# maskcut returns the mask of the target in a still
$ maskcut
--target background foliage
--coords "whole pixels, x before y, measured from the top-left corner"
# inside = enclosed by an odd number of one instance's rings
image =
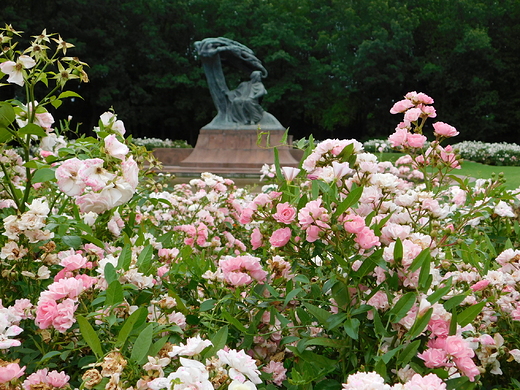
[[[435,0],[424,2],[404,0],[101,0],[4,0],[0,6],[0,22],[12,24],[17,30],[60,32],[64,39],[76,45],[73,54],[92,65],[89,74],[91,82],[80,87],[85,101],[72,101],[64,112],[72,112],[86,133],[108,105],[112,105],[133,135],[187,140],[193,144],[200,128],[209,122],[215,113],[200,63],[194,52],[193,42],[208,37],[224,36],[238,41],[253,49],[269,71],[265,84],[269,92],[262,105],[288,127],[296,138],[314,134],[316,138],[341,137],[363,139],[390,134],[396,125],[388,110],[396,98],[410,90],[421,90],[438,98],[437,110],[444,113],[439,120],[454,124],[461,132],[462,138],[486,141],[518,142],[519,98],[517,74],[520,63],[520,3],[516,0]],[[9,98],[16,93],[14,87],[2,87],[0,98]],[[228,83],[237,83],[243,75],[229,74]]]

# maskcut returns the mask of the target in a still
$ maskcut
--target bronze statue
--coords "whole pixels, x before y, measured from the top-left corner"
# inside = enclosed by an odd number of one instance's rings
[[[254,54],[252,50],[237,42],[226,38],[207,38],[194,44],[203,65],[211,95],[217,111],[216,117],[204,128],[227,129],[258,127],[265,129],[283,129],[283,127],[274,116],[264,111],[260,104],[262,98],[267,92],[261,80],[267,76],[267,72],[260,61]],[[250,81],[243,82],[234,90],[229,89],[226,82],[222,67],[223,62],[250,74]]]

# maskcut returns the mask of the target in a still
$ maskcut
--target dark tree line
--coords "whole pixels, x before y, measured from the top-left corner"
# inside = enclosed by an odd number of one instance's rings
[[[399,118],[389,114],[389,108],[407,92],[413,90],[425,92],[435,98],[438,120],[453,124],[461,133],[460,139],[519,142],[520,100],[518,73],[520,66],[520,2],[516,0],[434,0],[423,2],[407,0],[4,0],[0,5],[0,23],[8,23],[30,35],[37,35],[45,28],[50,32],[59,32],[63,38],[76,45],[73,54],[89,64],[90,83],[82,85],[78,91],[86,100],[69,102],[63,110],[65,116],[71,113],[88,130],[108,107],[113,107],[133,135],[187,140],[194,144],[199,129],[211,120],[215,113],[200,63],[195,55],[194,42],[207,37],[223,36],[239,41],[254,50],[270,73],[264,83],[268,91],[262,105],[280,120],[296,138],[312,134],[317,138],[333,137],[366,139],[391,134]],[[241,82],[237,73],[230,73],[229,84]]]

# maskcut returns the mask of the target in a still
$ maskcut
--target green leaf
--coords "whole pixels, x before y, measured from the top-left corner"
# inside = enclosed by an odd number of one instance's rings
[[[78,315],[76,319],[78,323],[80,331],[84,340],[85,340],[95,355],[97,359],[99,359],[104,356],[101,344],[96,332],[84,316]]]
[[[334,314],[329,316],[329,318],[327,318],[327,330],[331,330],[335,328],[341,324],[348,318],[348,314],[344,313],[337,313],[339,314]]]
[[[218,332],[213,335],[209,338],[213,345],[212,346],[204,355],[205,358],[210,358],[214,355],[215,355],[217,351],[225,347],[226,343],[227,343],[228,333],[229,329],[227,325],[221,328],[220,328]]]
[[[154,343],[152,345],[148,351],[148,355],[151,356],[156,356],[160,351],[164,345],[165,345],[169,338],[169,335],[165,335],[165,336],[158,340]]]
[[[217,302],[217,300],[213,299],[209,299],[201,303],[199,310],[202,312],[212,310]]]
[[[413,260],[409,268],[409,272],[414,272],[425,264],[430,262],[430,253],[429,248],[425,248],[427,249],[422,250],[418,256]],[[401,250],[402,248],[402,242],[401,244]],[[395,253],[394,251],[394,255],[395,257]],[[402,259],[402,255],[401,253],[401,257]]]
[[[407,315],[409,311],[412,307],[416,300],[416,296],[413,292],[409,292],[401,297],[395,305],[388,313],[393,323],[396,323]]]
[[[154,323],[150,323],[147,327],[143,329],[137,338],[133,346],[131,355],[130,359],[139,364],[141,364],[146,360],[152,341],[154,327]]]
[[[82,96],[75,92],[71,91],[65,91],[59,94],[58,99],[60,99],[72,97],[77,97],[83,99]]]
[[[428,324],[433,312],[433,308],[429,308],[427,312],[421,316],[417,317],[415,321],[410,330],[407,334],[406,336],[411,340],[412,340],[421,334],[424,330]]]
[[[82,241],[81,237],[77,236],[73,236],[65,235],[67,236],[62,236],[62,243],[68,247],[75,248],[73,249],[77,249],[81,246],[82,242]]]
[[[356,203],[357,203],[361,196],[363,192],[363,187],[357,187],[350,191],[349,195],[339,204],[335,211],[333,215],[336,218],[345,212],[345,211]]]
[[[325,346],[334,348],[338,349],[348,347],[349,345],[348,341],[344,340],[337,339],[333,339],[322,337],[315,337],[317,338],[312,338],[305,340],[305,345],[308,346],[314,345],[317,346]]]
[[[51,168],[43,168],[36,170],[33,175],[32,180],[33,183],[41,183],[50,181],[54,181],[56,180],[55,175],[55,169]]]
[[[13,135],[7,128],[0,125],[0,143],[6,143],[10,141],[13,137]]]
[[[464,310],[459,314],[458,313],[458,317],[457,321],[460,326],[463,327],[467,325],[473,321],[481,312],[483,307],[487,304],[486,300],[481,302],[476,304],[469,307]]]
[[[356,318],[348,318],[344,323],[344,327],[346,334],[352,338],[352,339],[357,340],[359,331],[360,321]]]
[[[105,305],[109,307],[120,303],[123,302],[124,298],[122,286],[118,280],[113,280],[109,285],[106,291],[106,298]]]
[[[452,277],[448,277],[450,278],[446,281],[446,285],[444,287],[440,288],[429,296],[428,295],[427,299],[430,304],[433,304],[437,302],[450,291],[452,284]]]
[[[117,348],[121,348],[124,344],[128,337],[135,327],[140,325],[138,324],[140,317],[146,318],[147,313],[147,309],[145,307],[141,307],[135,311],[127,318],[122,327],[118,335],[115,345]]]
[[[149,270],[150,270],[152,257],[153,253],[153,247],[152,245],[148,245],[144,247],[139,256],[136,264],[138,268],[138,271],[144,274],[148,274]]]
[[[295,298],[296,296],[302,292],[303,292],[303,289],[301,288],[296,288],[289,292],[285,298],[283,306],[285,308],[289,302]]]
[[[131,263],[132,255],[131,246],[129,245],[125,245],[122,250],[120,255],[118,259],[117,269],[121,269],[125,271],[129,269]]]
[[[35,135],[42,138],[46,136],[47,134],[44,129],[40,126],[33,123],[28,123],[27,125],[22,128],[18,131],[19,136],[26,135]]]
[[[318,321],[321,325],[326,326],[327,324],[327,319],[330,317],[331,313],[326,310],[322,309],[311,304],[306,302],[302,303],[307,309]]]
[[[403,256],[403,249],[402,240],[401,242],[400,238],[397,238],[395,242],[395,244],[393,253],[394,261],[399,264],[401,263]]]
[[[114,281],[118,281],[118,276],[115,268],[112,263],[108,262],[105,266],[104,269],[104,273],[105,279],[109,285]]]
[[[234,326],[241,332],[248,334],[249,333],[247,328],[238,320],[234,317],[229,314],[229,312],[223,310],[222,313],[222,314],[227,321]]]
[[[402,366],[404,366],[410,362],[412,358],[416,356],[418,348],[419,348],[421,341],[422,340],[415,340],[406,346],[400,354],[398,358],[397,363],[401,365]]]
[[[459,305],[466,297],[466,295],[462,294],[460,295],[458,295],[454,296],[445,302],[444,301],[443,307],[444,305],[445,310],[449,311],[453,308],[459,306]]]
[[[4,102],[0,102],[0,127],[5,128],[7,128],[10,124],[14,122],[16,115],[14,110],[11,104]]]

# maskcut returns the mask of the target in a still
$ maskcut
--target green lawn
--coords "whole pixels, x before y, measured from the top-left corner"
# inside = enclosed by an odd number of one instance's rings
[[[502,172],[506,180],[506,187],[509,189],[515,189],[520,187],[520,167],[500,166],[491,166],[469,161],[463,161],[461,170],[454,170],[453,173],[457,175],[467,176],[486,179],[491,178],[492,173],[498,174]],[[385,161],[390,161],[395,162],[403,154],[397,153],[383,153],[382,159]],[[379,157],[381,155],[375,154]]]

